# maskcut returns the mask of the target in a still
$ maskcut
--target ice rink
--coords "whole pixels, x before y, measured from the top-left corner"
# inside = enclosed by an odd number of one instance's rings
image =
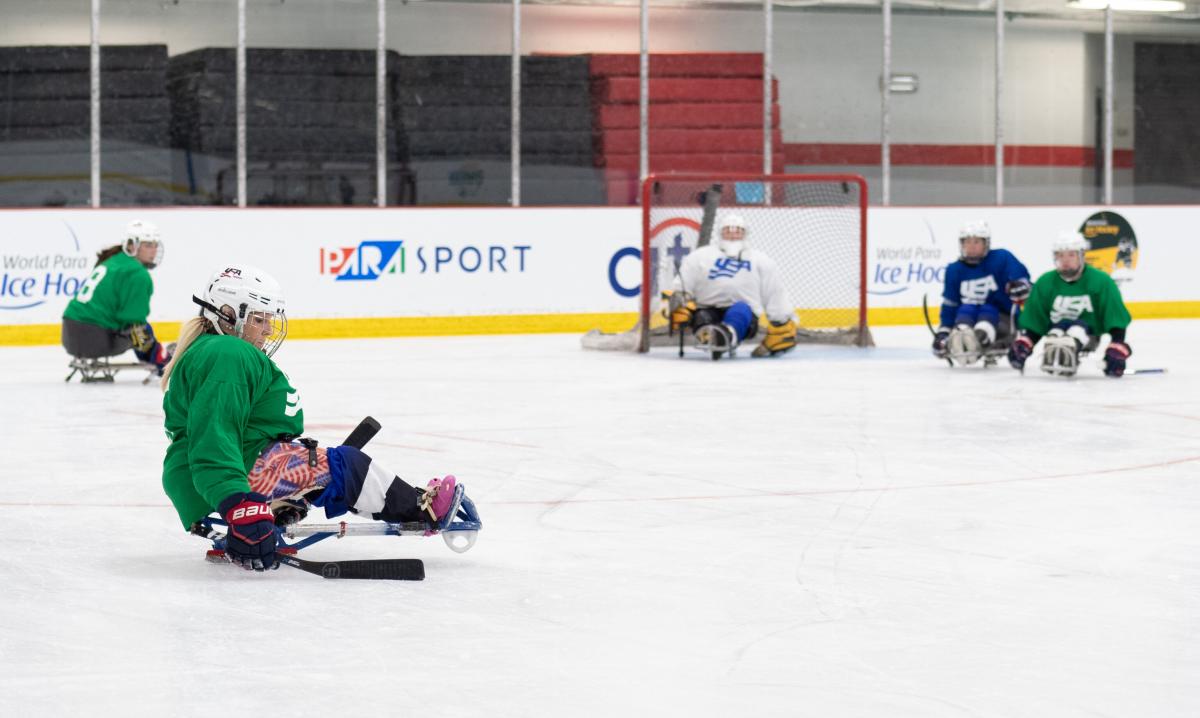
[[[804,347],[780,359],[727,361],[582,351],[576,335],[287,342],[275,358],[301,393],[310,435],[335,444],[367,413],[385,426],[366,452],[413,482],[454,472],[479,508],[485,528],[470,553],[453,554],[439,538],[354,537],[306,548],[305,558],[421,557],[429,577],[423,582],[329,581],[286,567],[262,576],[203,561],[206,541],[184,534],[159,485],[164,438],[158,389],[127,372],[113,385],[65,384],[67,358],[60,347],[0,348],[4,469],[0,499],[0,716],[605,716],[1200,716],[1200,321],[1135,321],[1130,330],[1131,368],[1169,367],[1169,373],[1107,379],[1092,356],[1073,380],[997,368],[950,370],[930,356],[924,327],[876,328],[877,349]]]

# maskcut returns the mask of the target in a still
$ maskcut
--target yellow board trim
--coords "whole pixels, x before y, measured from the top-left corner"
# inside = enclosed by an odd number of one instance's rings
[[[584,333],[594,328],[607,332],[621,332],[630,329],[637,321],[637,313],[583,313],[579,314],[548,314],[424,317],[289,319],[289,339],[314,339],[550,333]],[[0,346],[31,346],[60,344],[60,324],[36,324],[32,325],[0,325]],[[1200,318],[1200,301],[1162,301],[1158,302],[1131,302],[1126,305],[1134,319],[1169,319]],[[891,307],[868,309],[868,326],[923,325],[924,319],[921,307]],[[180,322],[155,322],[156,333],[163,341],[171,341],[179,334]],[[936,307],[930,307],[931,319],[936,320]]]

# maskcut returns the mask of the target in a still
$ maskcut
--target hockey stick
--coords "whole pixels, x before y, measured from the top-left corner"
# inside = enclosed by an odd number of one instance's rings
[[[343,445],[350,446],[361,450],[365,445],[371,441],[381,428],[380,423],[371,416],[367,416],[362,420],[343,442]]]
[[[280,553],[279,562],[327,579],[373,579],[418,581],[426,578],[423,563],[420,559],[380,559],[319,562],[300,559],[293,555]]]
[[[423,580],[425,576],[423,562],[419,559],[380,559],[350,560],[323,562],[308,561],[282,551],[277,553],[279,562],[306,572],[326,578],[402,580]],[[367,415],[344,440],[343,445],[362,449],[381,429],[380,422]],[[195,532],[210,539],[225,538],[209,524],[207,533]]]
[[[716,213],[722,197],[723,188],[722,184],[713,184],[709,189],[701,193],[701,203],[703,207],[703,213],[699,237],[697,243],[697,248],[706,246],[710,243]]]
[[[723,185],[715,182],[710,188],[700,193],[700,198],[703,209],[702,219],[697,242],[697,249],[707,246],[710,242],[716,213],[719,207],[723,191]],[[680,330],[678,355],[682,359],[685,355],[685,330],[681,325]],[[680,286],[686,300],[686,290],[683,286],[680,270],[679,261],[674,264],[675,277],[680,279]],[[673,326],[670,316],[668,318],[669,326]]]
[[[936,337],[936,331],[933,329],[929,315],[927,301],[927,295],[923,295],[922,300],[923,315],[926,325],[932,336]],[[954,366],[953,362],[946,356],[946,360],[949,366],[953,367]]]

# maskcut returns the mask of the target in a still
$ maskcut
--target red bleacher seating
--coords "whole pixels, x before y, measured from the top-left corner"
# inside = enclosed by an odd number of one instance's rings
[[[649,163],[651,172],[762,172],[763,78],[761,53],[683,53],[650,55],[649,62]],[[639,58],[637,54],[602,54],[590,56],[589,73],[593,111],[595,165],[605,169],[609,203],[617,205],[636,203],[638,178]],[[772,165],[777,172],[783,168],[783,146],[779,126],[778,83],[773,78],[771,115],[772,139]]]

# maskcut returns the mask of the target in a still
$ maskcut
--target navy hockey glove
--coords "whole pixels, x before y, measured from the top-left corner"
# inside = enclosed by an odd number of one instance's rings
[[[218,508],[228,525],[225,551],[228,559],[248,570],[262,571],[268,569],[277,569],[279,565],[276,555],[277,539],[273,512],[262,494],[251,492],[233,494],[222,501]]]
[[[932,346],[932,350],[935,356],[942,360],[948,356],[947,345],[950,330],[943,327],[938,330],[935,334]]]
[[[1110,343],[1106,351],[1104,359],[1105,366],[1104,373],[1109,376],[1116,377],[1122,377],[1126,368],[1126,360],[1132,354],[1132,350],[1126,343],[1114,341]]]
[[[1033,344],[1027,335],[1021,335],[1011,345],[1008,352],[1008,359],[1012,367],[1016,369],[1023,369],[1025,362],[1031,354],[1033,349]]]
[[[1021,278],[1007,282],[1005,286],[1005,290],[1008,297],[1015,303],[1022,303],[1030,296],[1032,285],[1028,279]]]

